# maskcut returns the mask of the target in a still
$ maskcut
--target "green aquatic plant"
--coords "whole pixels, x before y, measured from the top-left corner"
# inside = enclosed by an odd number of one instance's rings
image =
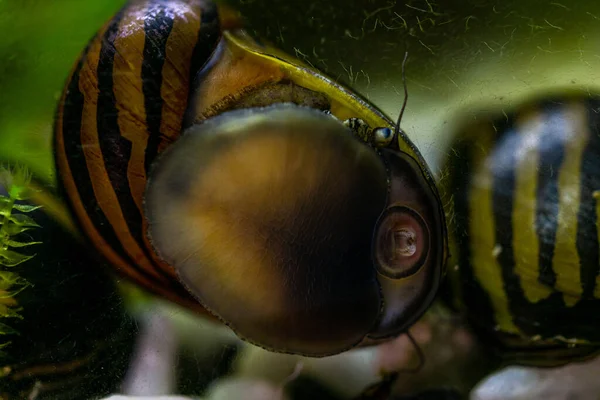
[[[27,214],[41,207],[23,203],[31,194],[31,176],[26,168],[18,165],[13,167],[0,167],[0,185],[3,189],[3,193],[0,193],[0,335],[4,336],[17,333],[10,325],[9,320],[16,318],[21,319],[21,309],[16,298],[17,294],[29,287],[30,283],[20,276],[18,266],[33,258],[36,254],[24,254],[16,250],[25,247],[40,243],[32,240],[24,232],[40,226]],[[0,341],[0,351],[11,343],[9,341]]]

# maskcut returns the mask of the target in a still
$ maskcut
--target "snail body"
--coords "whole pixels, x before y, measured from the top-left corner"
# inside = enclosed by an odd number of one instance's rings
[[[97,250],[121,273],[156,294],[202,313],[211,312],[245,339],[272,350],[315,356],[332,354],[397,335],[413,323],[433,300],[444,270],[446,248],[445,223],[435,184],[421,155],[402,131],[365,100],[287,55],[251,38],[229,14],[219,15],[219,9],[209,1],[149,0],[127,4],[90,42],[70,76],[58,108],[55,128],[57,169],[69,203],[80,226]]]
[[[598,221],[598,190],[600,186],[598,163],[600,152],[598,111],[600,103],[596,95],[560,92],[535,98],[503,114],[486,115],[459,132],[453,144],[453,151],[446,163],[449,176],[444,187],[445,196],[454,198],[447,208],[451,237],[451,297],[485,339],[489,340],[507,362],[530,365],[556,365],[583,358],[597,352],[600,341],[600,320],[596,311],[600,301]]]

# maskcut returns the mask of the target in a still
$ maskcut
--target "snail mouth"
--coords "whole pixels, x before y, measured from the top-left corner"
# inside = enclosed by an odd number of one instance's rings
[[[425,179],[416,161],[406,154],[385,149],[382,153],[390,171],[390,191],[386,209],[380,216],[373,236],[373,262],[377,270],[384,300],[384,308],[377,328],[370,332],[369,337],[373,339],[389,338],[398,334],[410,326],[423,314],[433,301],[439,287],[444,270],[444,249],[445,241],[444,218],[438,198]]]
[[[146,204],[150,240],[159,256],[176,269],[183,284],[206,307],[226,322],[241,336],[250,341],[273,350],[316,356],[322,356],[341,352],[361,341],[376,323],[381,305],[375,270],[371,262],[371,241],[375,224],[386,201],[387,183],[384,164],[372,149],[353,138],[351,132],[337,121],[319,111],[297,106],[281,104],[266,108],[232,111],[195,126],[161,156],[153,168],[147,185]]]
[[[374,256],[376,267],[379,273],[393,279],[405,278],[415,274],[421,269],[428,257],[430,242],[428,226],[421,216],[413,209],[401,206],[394,206],[387,209],[380,218],[376,230]]]

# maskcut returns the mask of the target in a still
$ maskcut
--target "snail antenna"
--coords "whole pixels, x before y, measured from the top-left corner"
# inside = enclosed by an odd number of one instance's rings
[[[425,363],[425,357],[423,351],[408,330],[405,333],[417,352],[418,363],[415,367],[397,370],[391,372],[385,373],[382,380],[369,386],[361,393],[356,397],[351,400],[384,400],[389,399],[394,385],[401,374],[416,374],[422,369]]]
[[[283,399],[284,395],[285,387],[299,377],[303,369],[304,365],[301,361],[300,361],[296,363],[294,370],[289,376],[285,378],[278,388],[277,391],[279,398]]]
[[[415,367],[401,370],[396,372],[402,373],[406,373],[413,374],[417,373],[421,370],[425,363],[425,356],[421,348],[413,337],[407,329],[406,333],[405,333],[409,340],[412,344],[415,349],[416,353],[417,353],[418,363]]]
[[[352,400],[385,400],[390,398],[394,384],[399,374],[398,372],[394,372],[385,374],[382,380],[369,386],[362,392],[356,397],[352,398]]]
[[[402,107],[397,121],[395,127],[395,133],[399,132],[400,128],[400,124],[407,104],[408,96],[408,92],[407,88],[406,79],[405,68],[408,57],[408,51],[406,51],[405,54],[402,64],[402,79],[404,90],[404,99]]]

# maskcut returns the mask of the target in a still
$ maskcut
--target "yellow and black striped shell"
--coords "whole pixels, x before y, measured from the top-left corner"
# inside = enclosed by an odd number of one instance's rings
[[[451,254],[449,265],[453,299],[485,338],[493,340],[504,357],[510,362],[539,365],[561,364],[593,353],[600,344],[600,280],[598,204],[600,185],[600,96],[568,92],[537,97],[511,110],[479,115],[465,126],[455,138],[445,166],[448,175],[443,182],[444,195],[449,202],[447,212],[450,232]]]
[[[361,98],[294,59],[247,36],[231,13],[220,14],[214,3],[200,0],[132,1],[101,29],[77,62],[59,104],[55,128],[57,168],[73,213],[92,244],[122,273],[154,293],[201,312],[208,309],[243,338],[272,350],[319,356],[338,353],[359,344],[366,344],[397,335],[413,323],[432,302],[443,274],[446,251],[445,221],[435,186],[424,160],[402,131],[395,132],[393,122]]]

